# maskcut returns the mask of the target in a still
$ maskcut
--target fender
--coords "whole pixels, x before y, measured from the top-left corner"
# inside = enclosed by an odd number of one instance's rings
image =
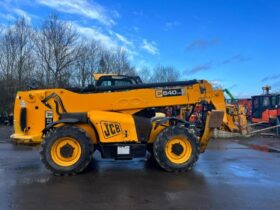
[[[44,128],[43,133],[44,134],[49,130],[55,126],[59,124],[69,124],[84,123],[88,123],[89,121],[86,112],[83,112],[79,113],[62,113],[60,116],[60,120],[56,121],[52,123],[51,123]]]
[[[191,124],[188,121],[174,117],[168,117],[164,118],[155,119],[152,121],[155,121],[155,125],[156,124],[154,128],[155,129],[159,126],[164,126],[165,123],[169,122],[169,124],[179,124],[179,123],[183,124],[188,127]]]

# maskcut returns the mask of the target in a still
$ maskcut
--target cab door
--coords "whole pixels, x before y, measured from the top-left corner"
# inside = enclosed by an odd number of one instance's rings
[[[261,121],[262,116],[261,101],[260,99],[262,98],[259,96],[255,96],[253,97],[252,98],[252,121],[253,123],[257,123],[257,122]]]

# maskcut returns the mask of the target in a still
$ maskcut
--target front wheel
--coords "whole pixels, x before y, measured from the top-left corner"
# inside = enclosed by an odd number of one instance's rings
[[[190,170],[196,161],[198,160],[199,150],[198,142],[194,136],[188,132],[188,130],[183,127],[171,126],[164,129],[157,137],[155,141],[153,146],[154,156],[158,164],[165,170],[171,172],[180,172]]]
[[[93,145],[91,141],[87,136],[85,131],[77,127],[71,126],[62,126],[48,132],[45,137],[42,144],[40,153],[42,162],[45,164],[46,168],[52,171],[56,175],[74,175],[83,171],[87,167],[90,162],[92,158],[93,149]]]

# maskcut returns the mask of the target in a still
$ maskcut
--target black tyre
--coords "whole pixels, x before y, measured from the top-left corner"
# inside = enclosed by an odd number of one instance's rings
[[[157,137],[155,141],[153,146],[154,156],[157,162],[161,168],[169,172],[182,172],[191,169],[194,164],[198,159],[199,153],[199,147],[198,143],[196,139],[193,135],[189,133],[187,129],[177,126],[171,126],[164,129]]]
[[[83,172],[84,170],[92,160],[93,146],[92,142],[89,138],[84,130],[80,128],[72,126],[63,126],[52,130],[47,133],[42,143],[40,153],[41,159],[47,169],[51,170],[55,175],[74,175]]]

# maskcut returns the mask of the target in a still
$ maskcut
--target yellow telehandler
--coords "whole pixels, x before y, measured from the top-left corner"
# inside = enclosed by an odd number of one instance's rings
[[[14,126],[15,132],[11,137],[13,141],[35,143],[41,143],[41,160],[49,170],[58,175],[70,175],[83,172],[92,159],[94,150],[99,150],[103,158],[128,159],[145,156],[147,151],[151,151],[160,167],[167,171],[178,172],[189,170],[198,159],[199,154],[205,151],[208,142],[211,137],[214,128],[219,128],[223,122],[227,121],[224,95],[222,90],[214,90],[206,80],[191,80],[186,81],[159,83],[137,84],[129,84],[123,83],[117,86],[89,86],[83,89],[56,89],[34,90],[18,92],[15,100],[14,115]],[[163,107],[173,106],[195,105],[199,104],[203,107],[199,124],[191,123],[184,119],[173,117],[156,117],[156,113]]]

